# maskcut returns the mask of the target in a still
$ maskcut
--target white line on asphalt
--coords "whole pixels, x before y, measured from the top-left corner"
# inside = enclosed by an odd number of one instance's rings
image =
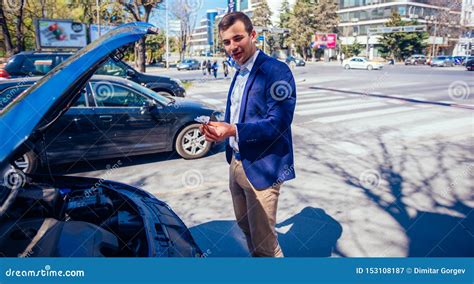
[[[401,136],[404,137],[414,138],[423,136],[424,137],[428,137],[432,135],[437,134],[447,137],[452,136],[450,135],[459,134],[455,131],[462,130],[467,134],[472,135],[472,130],[474,123],[472,116],[470,117],[466,117],[454,119],[438,120],[434,122],[430,120],[430,123],[421,125],[417,125],[412,127],[406,128],[401,128],[397,131],[391,131],[385,134],[383,138],[393,138]]]
[[[368,111],[357,113],[347,114],[332,116],[325,117],[312,120],[312,122],[329,123],[338,122],[347,120],[351,120],[370,117],[375,116],[384,115],[409,111],[416,109],[415,107],[397,107],[393,108],[378,110]]]
[[[302,110],[300,111],[317,108],[320,109],[328,107],[340,106],[345,105],[352,105],[350,106],[362,104],[370,102],[374,102],[374,100],[367,101],[369,100],[361,98],[360,98],[356,98],[358,99],[347,99],[335,101],[327,102],[319,102],[308,104],[299,105],[297,106],[297,110]]]
[[[346,106],[348,105],[338,107],[328,108],[322,109],[314,105],[315,109],[298,111],[295,112],[297,115],[304,116],[319,114],[323,114],[328,113],[342,111],[350,111],[358,109],[366,108],[371,107],[383,106],[387,104],[376,102],[372,102],[374,103],[369,103],[353,105],[353,104]]]
[[[328,101],[336,99],[343,99],[348,97],[340,96],[332,96],[330,97],[307,97],[301,98],[297,97],[297,103],[318,102],[321,101]]]

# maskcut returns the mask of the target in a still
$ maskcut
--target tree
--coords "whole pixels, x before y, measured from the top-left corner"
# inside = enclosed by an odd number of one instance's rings
[[[119,0],[120,4],[130,13],[134,21],[141,22],[149,22],[150,17],[153,10],[155,8],[163,1],[161,0],[136,0],[132,1],[124,0]],[[146,52],[145,39],[141,38],[135,45],[135,55],[136,64],[141,72],[145,72],[145,68],[146,64],[145,60],[146,56]]]
[[[281,28],[289,28],[289,23],[291,15],[291,11],[290,6],[288,0],[283,0],[282,4],[281,4],[279,21],[278,26]],[[287,46],[288,42],[287,38],[288,34],[279,34],[276,38],[276,45],[277,45],[281,48],[283,48]]]
[[[337,32],[338,17],[336,13],[337,9],[337,3],[332,0],[320,0],[316,3],[311,0],[297,0],[290,15],[289,24],[291,32],[289,39],[290,43],[294,44],[297,50],[297,52],[303,54],[306,59],[309,52],[314,57],[316,50],[311,48],[311,43],[314,39],[315,34],[318,32],[328,33],[326,32]]]
[[[180,60],[183,60],[186,52],[188,48],[188,43],[190,39],[192,30],[195,25],[196,20],[196,16],[195,9],[186,2],[190,0],[175,0],[174,4],[171,10],[171,12],[176,19],[180,21],[181,25],[181,29],[178,37]]]
[[[268,27],[272,26],[271,18],[272,14],[272,12],[266,0],[262,0],[258,5],[253,12],[252,17],[252,22],[254,26]]]
[[[9,30],[8,31],[7,21],[4,14],[3,5],[4,1],[0,1],[0,25],[2,33],[4,46],[5,48],[6,56],[10,57],[10,56],[14,54],[13,46],[12,43]]]
[[[425,32],[414,32],[410,33],[402,32],[396,32],[392,33],[387,33],[382,35],[378,43],[381,45],[381,51],[384,57],[389,58],[394,58],[398,60],[402,60],[407,57],[415,53],[422,53],[426,46],[426,41],[428,38],[428,34]],[[401,16],[397,13],[393,13],[389,21],[384,26],[391,27],[398,26],[415,25],[419,24],[415,21],[402,21]]]

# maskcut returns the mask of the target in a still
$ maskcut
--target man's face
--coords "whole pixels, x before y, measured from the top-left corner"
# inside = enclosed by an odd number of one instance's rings
[[[222,40],[225,49],[228,55],[230,55],[240,66],[244,63],[253,55],[256,50],[255,41],[256,36],[256,32],[252,31],[250,35],[246,32],[244,23],[240,21],[236,21],[233,25],[226,30],[220,32],[220,36]]]

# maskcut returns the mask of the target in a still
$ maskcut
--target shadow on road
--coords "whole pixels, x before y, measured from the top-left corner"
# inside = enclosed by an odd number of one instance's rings
[[[56,164],[49,167],[45,166],[40,169],[38,173],[45,174],[49,172],[54,173],[54,175],[60,175],[73,174],[101,170],[108,170],[118,163],[121,168],[137,165],[151,164],[169,160],[182,159],[175,151],[171,152],[166,152],[153,154],[118,157],[113,159],[91,160],[80,160],[74,163],[64,164]],[[213,147],[208,154],[207,157],[215,155],[225,151],[225,147],[224,143],[222,143]]]
[[[472,180],[474,165],[471,156],[465,154],[472,153],[472,145],[442,141],[435,139],[426,144],[422,143],[411,144],[400,139],[383,140],[383,133],[364,134],[363,139],[349,141],[355,146],[368,149],[366,156],[360,155],[341,161],[333,157],[341,157],[341,149],[336,149],[332,152],[325,148],[324,154],[318,150],[324,138],[318,141],[318,145],[310,141],[304,149],[313,149],[303,154],[315,164],[322,165],[319,172],[329,172],[347,185],[347,193],[357,189],[364,194],[371,203],[387,214],[402,228],[407,240],[406,255],[413,257],[474,257],[474,209],[469,205],[474,203]],[[371,251],[366,256],[386,256],[391,254],[390,244],[387,240],[386,251],[375,252],[366,246],[363,240],[359,240],[360,251]],[[367,183],[361,180],[360,169],[371,169],[379,180]],[[364,216],[383,230],[379,216]],[[347,227],[364,225],[348,223]],[[330,139],[337,141],[336,135]],[[315,171],[301,169],[310,173]]]
[[[310,207],[306,207],[299,213],[276,225],[278,232],[278,237],[282,250],[286,257],[330,257],[338,239],[342,233],[342,226],[322,209]],[[236,257],[249,256],[245,238],[243,234],[235,221],[221,220],[223,221],[212,221],[190,228],[191,232],[194,238],[203,251],[210,257]]]

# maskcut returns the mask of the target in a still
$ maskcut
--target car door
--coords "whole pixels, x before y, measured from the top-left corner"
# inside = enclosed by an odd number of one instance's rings
[[[99,129],[95,122],[95,111],[91,104],[92,100],[90,88],[88,86],[81,91],[81,95],[70,109],[55,122],[51,126],[45,133],[45,138],[44,143],[41,147],[43,154],[46,153],[48,159],[57,162],[68,162],[91,159],[97,155],[97,150],[95,146],[98,142],[98,138],[100,135]]]
[[[158,105],[152,108],[149,105],[152,99],[133,88],[120,83],[108,81],[93,81],[91,84],[94,95],[96,106],[96,121],[101,133],[100,143],[98,145],[99,156],[106,157],[113,157],[126,156],[130,154],[137,154],[157,152],[168,147],[170,131],[170,126],[165,120],[160,117],[159,109],[164,106]]]

